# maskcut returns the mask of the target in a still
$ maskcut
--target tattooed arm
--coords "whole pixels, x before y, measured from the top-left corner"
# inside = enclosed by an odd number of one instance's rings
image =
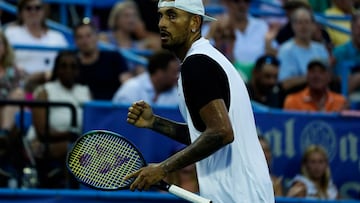
[[[173,121],[169,120],[153,114],[151,107],[143,101],[139,101],[132,104],[132,105],[129,109],[128,117],[127,118],[127,122],[134,125],[138,127],[148,128],[160,133],[164,135],[186,145],[190,145],[190,137],[188,128],[186,124]]]
[[[181,123],[172,121],[155,115],[154,121],[150,129],[163,134],[170,138],[171,138],[181,143],[188,145],[191,143],[188,127],[186,124]]]
[[[194,163],[207,157],[226,145],[232,142],[234,138],[230,120],[228,116],[227,109],[222,99],[217,99],[212,101],[208,104],[203,107],[200,111],[200,115],[206,126],[205,131],[200,135],[198,139],[183,150],[177,153],[161,163],[160,164],[166,174],[175,170],[180,169],[190,164]]]
[[[206,130],[202,133],[196,141],[192,143],[183,150],[177,153],[166,160],[158,164],[152,164],[143,168],[136,172],[128,175],[125,179],[136,177],[136,179],[130,187],[130,191],[136,189],[141,190],[145,189],[146,190],[150,188],[150,186],[163,179],[169,173],[196,162],[207,157],[221,148],[233,141],[234,137],[230,121],[227,113],[227,109],[222,99],[216,99],[203,107],[200,111],[200,115],[206,126]],[[168,131],[167,127],[163,127],[168,121],[160,118],[161,127],[156,127],[156,129],[161,129],[161,131]],[[154,121],[149,122],[145,125],[150,126]],[[130,123],[134,122],[131,117]],[[151,119],[157,119],[155,117]],[[137,126],[141,123],[140,121]]]

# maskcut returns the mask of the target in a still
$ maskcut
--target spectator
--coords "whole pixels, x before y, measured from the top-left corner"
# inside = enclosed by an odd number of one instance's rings
[[[279,77],[279,81],[282,83],[285,90],[288,91],[295,88],[303,87],[306,82],[305,76],[306,74],[308,64],[312,59],[317,58],[324,60],[329,60],[329,55],[324,45],[317,42],[312,41],[312,36],[314,29],[314,19],[312,13],[307,9],[299,8],[293,12],[291,18],[291,22],[294,32],[294,37],[283,44],[279,47],[278,57],[281,62],[280,66]]]
[[[78,49],[78,56],[80,64],[80,72],[78,80],[81,84],[87,85],[90,89],[94,100],[111,100],[115,92],[121,85],[124,82],[132,76],[128,70],[126,59],[117,51],[103,51],[98,48],[98,41],[96,28],[91,22],[83,21],[74,28],[74,32],[75,42]]]
[[[291,18],[293,12],[299,8],[303,8],[312,11],[312,8],[306,0],[290,0],[285,2],[283,7],[286,13],[287,18],[289,19],[287,23],[279,29],[274,38],[277,45],[278,46],[282,44],[290,39],[294,37],[294,32],[292,27]],[[314,22],[315,25],[312,36],[312,40],[324,44],[330,53],[332,51],[333,45],[329,35],[322,25],[318,24],[319,23]],[[273,49],[272,52],[274,53]]]
[[[284,2],[283,7],[284,10],[288,19],[288,21],[285,25],[281,27],[275,38],[275,41],[280,45],[285,42],[294,37],[294,32],[291,23],[291,17],[294,11],[298,9],[299,8],[305,8],[311,10],[311,8],[306,0],[286,0],[288,1]]]
[[[12,100],[20,100],[24,99],[24,92],[22,88],[22,81],[24,78],[24,73],[17,68],[14,61],[14,57],[12,48],[9,43],[3,32],[0,32],[0,99],[3,100],[11,99]],[[19,108],[15,106],[7,106],[0,106],[0,187],[8,187],[8,180],[13,173],[12,161],[10,158],[10,148],[13,147],[10,143],[11,132],[14,126],[15,114]]]
[[[252,76],[250,80],[247,84],[247,88],[249,93],[250,99],[252,100],[270,107],[278,108],[282,108],[283,104],[284,96],[285,96],[281,84],[278,84],[278,71],[280,63],[278,59],[271,55],[264,55],[257,59],[253,71]]]
[[[136,3],[132,1],[126,0],[127,1],[122,1],[115,4],[110,13],[108,23],[109,32],[100,33],[99,38],[104,41],[112,44],[118,47],[129,49],[148,49],[157,50],[161,48],[160,40],[159,36],[147,31],[144,23],[139,13]]]
[[[259,138],[260,143],[264,152],[265,156],[270,172],[270,174],[273,185],[275,196],[281,196],[285,195],[283,193],[282,177],[279,177],[275,175],[271,172],[272,160],[272,152],[268,142],[264,137],[260,135]]]
[[[177,90],[176,85],[179,72],[180,63],[176,57],[171,52],[164,50],[155,52],[149,59],[148,68],[147,67],[148,72],[142,73],[142,74],[131,79],[126,82],[118,89],[113,98],[113,102],[118,103],[132,103],[136,101],[143,100],[149,104],[164,105],[178,105],[178,101]]]
[[[335,67],[335,73],[340,77],[343,70],[343,68],[347,68],[346,63],[353,69],[351,74],[349,78],[343,78],[344,80],[348,80],[349,92],[349,100],[352,102],[360,102],[360,68],[356,68],[360,66],[360,13],[356,13],[352,16],[351,25],[351,39],[344,44],[336,47],[333,54],[336,62]]]
[[[331,91],[328,86],[330,79],[331,75],[327,64],[320,60],[312,60],[308,65],[306,77],[307,84],[306,88],[298,92],[290,94],[286,97],[284,105],[284,109],[289,110],[305,111],[316,112],[339,112],[347,108],[347,102],[345,98],[341,95]]]
[[[51,81],[47,82],[43,85],[38,87],[35,92],[35,100],[53,102],[66,102],[74,105],[77,111],[77,127],[71,126],[71,116],[69,108],[65,107],[50,107],[48,121],[45,108],[41,107],[35,107],[32,109],[33,123],[28,132],[27,137],[31,144],[32,150],[37,161],[37,167],[40,180],[40,187],[62,187],[66,187],[65,168],[65,159],[68,147],[72,139],[81,133],[82,125],[82,104],[91,99],[89,88],[74,82],[79,72],[78,62],[74,53],[62,50],[56,58]],[[54,179],[49,177],[51,173],[60,169],[60,171],[56,177],[60,179]],[[46,131],[46,123],[49,122],[49,131]]]
[[[24,99],[24,93],[22,84],[25,76],[25,73],[17,68],[16,63],[15,65],[13,50],[6,37],[4,33],[0,32],[0,99],[4,100],[8,99],[15,100],[20,100]],[[19,108],[12,106],[0,106],[0,135],[7,135],[14,126],[15,114]]]
[[[332,3],[333,1],[332,7],[326,10],[325,13],[327,15],[334,16],[343,17],[347,15],[352,15],[355,10],[353,6],[353,0],[333,0]],[[349,40],[349,35],[345,33],[336,30],[332,28],[327,28],[328,32],[332,41],[335,46],[341,45]],[[350,29],[350,22],[346,20],[339,20],[341,21],[335,20],[331,20],[330,23],[337,25],[345,29]]]
[[[20,0],[17,7],[18,9],[17,21],[15,23],[7,25],[5,29],[5,34],[12,45],[44,46],[45,47],[59,47],[64,48],[68,46],[68,43],[63,34],[47,27],[46,22],[46,13],[44,3],[40,0]],[[53,62],[57,53],[56,51],[46,51],[24,50],[17,50],[15,53],[16,64],[27,73],[30,74],[41,72],[46,72],[50,73],[53,66]]]
[[[135,51],[157,50],[161,48],[160,41],[160,37],[156,34],[150,32],[146,30],[145,25],[139,13],[136,3],[129,0],[121,1],[114,5],[110,13],[108,23],[108,27],[109,31],[103,32],[99,34],[100,40],[104,42],[112,45],[117,48],[128,49]],[[135,76],[145,71],[145,67],[141,65],[133,63],[130,61],[128,61],[128,66],[131,71]]]
[[[288,197],[298,197],[316,199],[330,200],[334,200],[339,198],[338,191],[336,187],[333,183],[331,177],[331,170],[330,170],[327,152],[321,147],[316,145],[312,145],[307,147],[302,157],[301,166],[301,174],[295,176],[293,180],[290,188],[287,194]]]
[[[234,44],[230,46],[232,46],[232,52],[233,60],[232,62],[235,66],[241,75],[246,82],[250,77],[253,66],[256,59],[265,53],[265,38],[268,31],[268,26],[264,20],[260,19],[250,16],[248,11],[250,6],[251,0],[240,0],[236,1],[232,0],[224,0],[223,2],[227,10],[225,14],[219,18],[219,20],[212,23],[210,29],[208,33],[203,33],[207,38],[212,39],[216,33],[217,27],[220,26],[232,29],[235,35],[235,41],[229,41]]]

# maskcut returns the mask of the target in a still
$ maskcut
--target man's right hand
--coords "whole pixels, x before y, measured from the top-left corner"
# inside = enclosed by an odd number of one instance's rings
[[[148,128],[152,127],[155,117],[153,113],[152,109],[149,104],[141,100],[141,101],[134,102],[128,109],[127,122],[137,127]]]

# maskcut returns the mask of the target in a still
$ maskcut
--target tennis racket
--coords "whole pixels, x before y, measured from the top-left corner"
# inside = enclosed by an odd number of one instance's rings
[[[147,165],[145,160],[139,150],[129,141],[124,137],[114,132],[102,130],[94,130],[86,133],[79,138],[74,144],[68,153],[66,163],[69,170],[79,182],[96,189],[107,190],[112,190],[129,189],[130,186],[135,179],[134,177],[124,181],[125,176],[134,172]],[[211,203],[211,201],[198,195],[183,189],[175,185],[169,184],[163,181],[158,182],[160,183],[153,185],[162,190],[167,191],[179,197],[194,203]]]

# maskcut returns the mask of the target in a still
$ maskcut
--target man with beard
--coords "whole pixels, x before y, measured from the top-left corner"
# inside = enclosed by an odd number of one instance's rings
[[[348,108],[348,104],[346,98],[340,94],[334,92],[330,90],[328,86],[330,81],[331,75],[328,64],[321,60],[317,59],[313,59],[307,66],[307,72],[306,76],[307,86],[306,88],[298,92],[290,94],[285,98],[284,107],[285,110],[299,111],[316,112],[339,112]]]
[[[251,100],[259,103],[269,107],[278,108],[282,108],[283,105],[284,95],[285,94],[280,84],[278,83],[279,61],[275,56],[269,55],[264,55],[257,59],[254,68],[252,72],[252,76],[250,80],[247,84],[247,87],[249,94]]]
[[[113,98],[113,103],[124,103],[128,104],[139,100],[143,100],[151,105],[178,105],[178,99],[176,85],[179,72],[179,62],[175,55],[170,52],[171,51],[163,50],[154,53],[149,59],[149,62],[147,67],[147,71],[135,77],[128,80],[118,89]]]
[[[124,57],[117,51],[106,51],[98,49],[98,38],[95,26],[91,23],[85,20],[74,27],[74,37],[75,43],[78,49],[78,57],[80,65],[80,71],[78,80],[81,84],[88,85],[94,100],[111,100],[116,91],[123,82],[132,76],[128,69],[127,63]]]
[[[134,173],[128,175],[125,179],[136,178],[130,187],[131,190],[145,190],[166,177],[170,173],[195,163],[199,185],[200,195],[217,203],[233,203],[264,202],[269,203],[274,202],[274,193],[265,157],[258,139],[254,118],[250,101],[245,85],[240,76],[229,60],[201,36],[201,26],[204,21],[212,21],[216,19],[205,15],[202,0],[160,0],[158,6],[159,24],[162,46],[174,52],[182,63],[178,81],[179,107],[186,123],[171,121],[154,114],[151,107],[144,101],[135,102],[129,108],[127,122],[135,126],[152,129],[188,146],[162,162],[145,167]]]

